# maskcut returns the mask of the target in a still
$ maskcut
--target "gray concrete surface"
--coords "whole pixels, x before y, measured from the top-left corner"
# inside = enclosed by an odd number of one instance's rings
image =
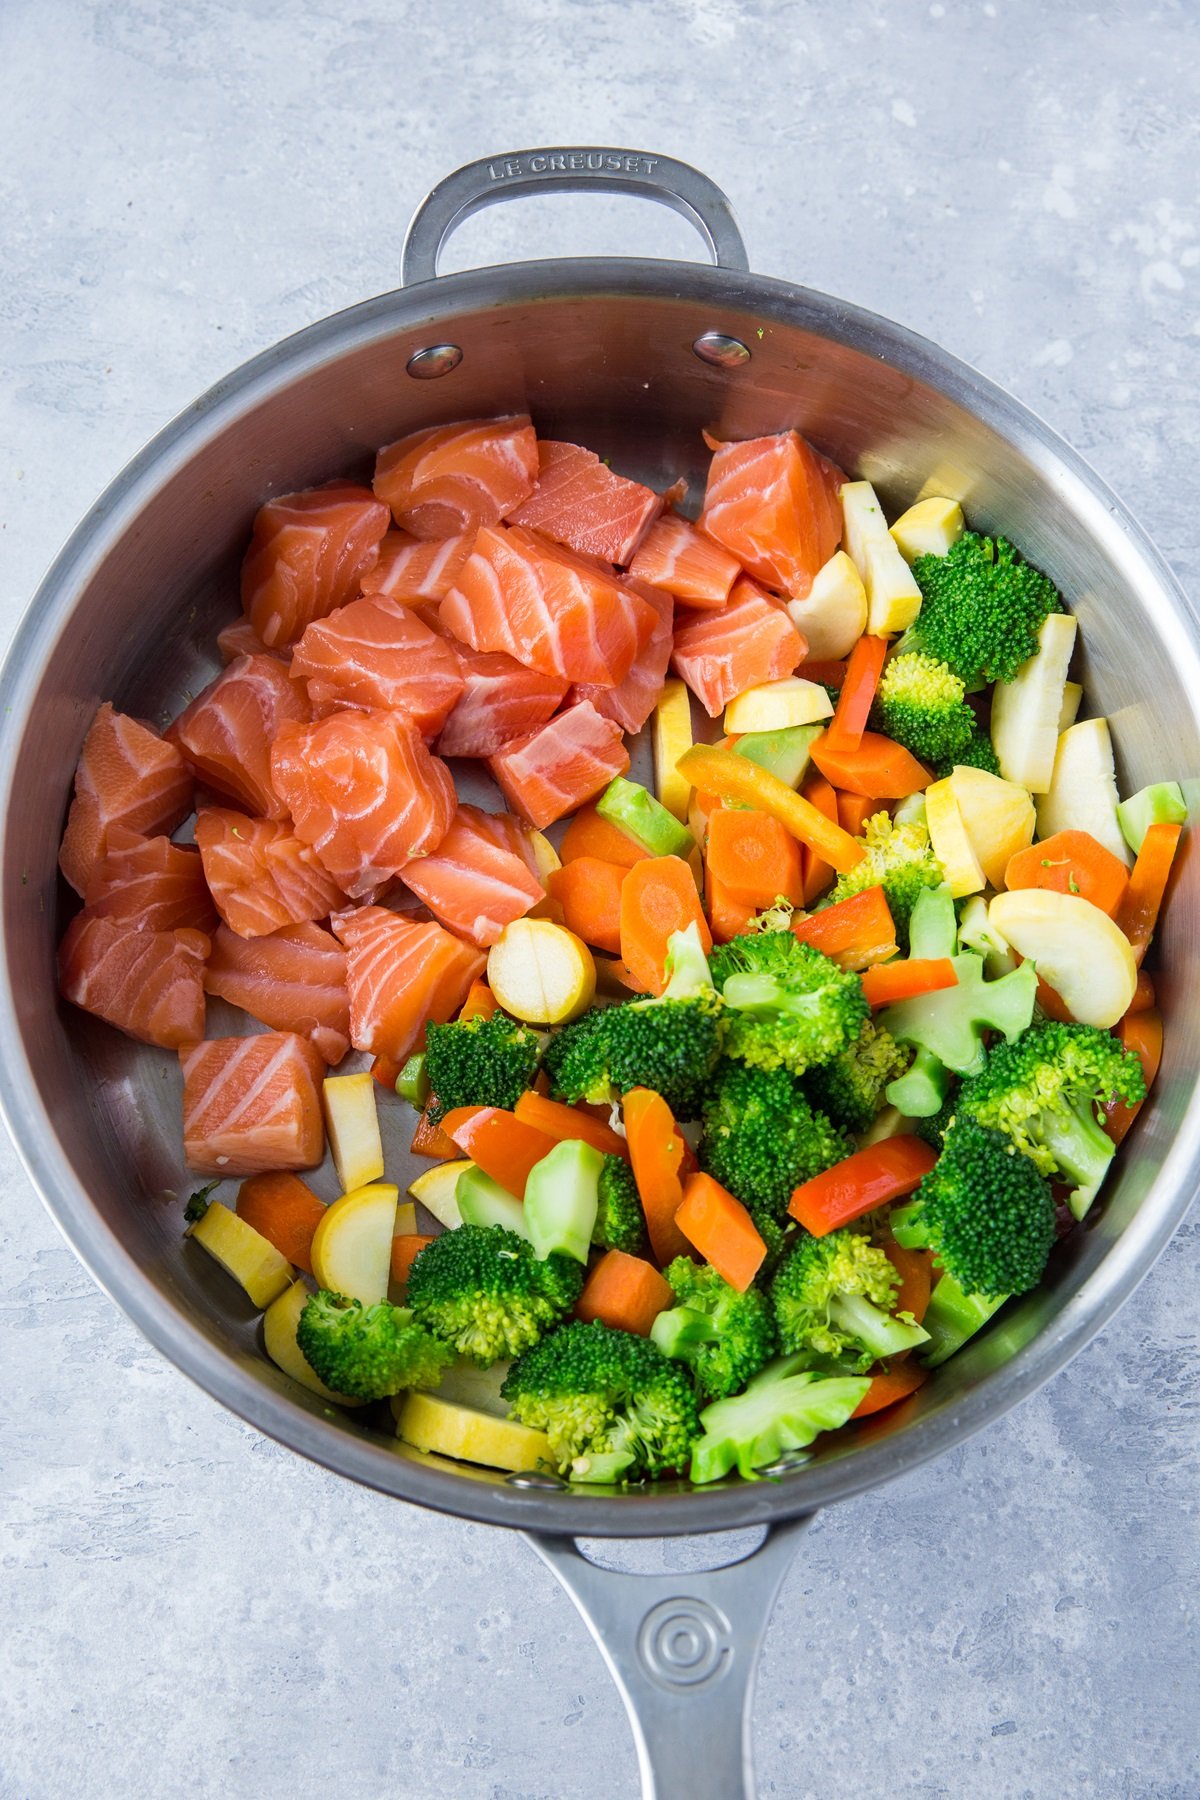
[[[3,0],[0,34],[0,633],[6,642],[43,567],[80,512],[148,435],[228,366],[321,314],[392,284],[407,211],[434,179],[471,156],[536,141],[623,141],[699,162],[735,197],[756,268],[849,296],[937,337],[1047,415],[1120,490],[1194,588],[1200,271],[1196,178],[1198,17],[1194,5],[886,4],[881,0],[442,1],[343,0]],[[136,1336],[61,1245],[6,1145],[0,1148],[0,1795],[5,1800],[307,1799],[331,1793],[480,1800],[592,1800],[635,1792],[634,1758],[617,1698],[567,1599],[519,1542],[358,1492],[256,1437],[183,1381]],[[1197,1225],[1191,1224],[1106,1334],[1035,1400],[946,1460],[818,1520],[786,1585],[767,1643],[756,1713],[761,1791],[795,1800],[1197,1800]],[[583,202],[476,220],[453,251],[459,265],[532,249],[688,252],[687,228],[631,203]]]

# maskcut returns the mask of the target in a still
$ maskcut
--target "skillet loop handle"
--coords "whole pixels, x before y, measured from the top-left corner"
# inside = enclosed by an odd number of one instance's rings
[[[754,1800],[752,1737],[753,1689],[760,1648],[778,1591],[812,1515],[769,1528],[761,1544],[737,1562],[716,1570],[648,1575],[611,1571],[589,1561],[570,1538],[527,1532],[527,1540],[570,1595],[602,1653],[623,1700],[634,1735],[642,1784],[642,1800]]]
[[[676,159],[613,147],[569,146],[522,151],[477,160],[460,168],[437,184],[416,210],[406,235],[402,259],[402,282],[406,286],[436,278],[439,255],[451,235],[464,220],[485,207],[524,195],[546,192],[599,191],[638,195],[666,205],[690,221],[702,236],[714,265],[741,271],[748,270],[746,250],[728,198],[712,180],[692,166]]]

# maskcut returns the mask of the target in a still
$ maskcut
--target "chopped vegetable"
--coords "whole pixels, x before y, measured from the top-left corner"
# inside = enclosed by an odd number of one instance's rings
[[[1037,831],[1043,839],[1067,829],[1085,830],[1128,867],[1131,858],[1117,815],[1118,795],[1110,730],[1106,719],[1094,718],[1073,725],[1059,735],[1049,790],[1037,799]]]
[[[823,686],[800,675],[792,675],[746,689],[727,704],[724,717],[724,726],[727,733],[765,733],[811,725],[830,718],[835,708]]]
[[[384,1161],[375,1096],[375,1086],[369,1072],[345,1076],[327,1076],[323,1081],[322,1098],[330,1149],[343,1193],[362,1187],[379,1179],[384,1174]]]
[[[625,832],[599,816],[593,804],[579,809],[572,817],[562,840],[560,851],[563,866],[580,856],[590,856],[630,868],[649,854]]]
[[[498,1225],[532,1243],[532,1235],[523,1203],[498,1182],[473,1163],[468,1162],[460,1167],[455,1193],[459,1224],[484,1228]]]
[[[627,1146],[624,1139],[607,1125],[579,1107],[552,1100],[533,1090],[529,1090],[516,1102],[515,1115],[518,1120],[559,1141],[574,1139],[590,1144],[601,1152],[627,1158]]]
[[[1037,651],[1020,667],[1011,681],[998,683],[993,696],[990,730],[1002,776],[1037,795],[1049,791],[1054,768],[1068,669],[1075,645],[1077,626],[1074,617],[1058,612],[1047,615],[1039,630]]]
[[[189,1226],[188,1233],[244,1290],[254,1306],[261,1310],[277,1298],[292,1283],[293,1271],[287,1260],[262,1234],[220,1202],[213,1201],[208,1205],[202,1217]]]
[[[995,887],[1003,886],[1007,865],[1013,855],[1030,844],[1035,830],[1035,810],[1031,797],[1025,788],[986,770],[965,766],[956,766],[945,780],[957,803],[969,843],[989,885]]]
[[[443,1162],[424,1172],[411,1182],[408,1191],[445,1228],[454,1230],[461,1222],[456,1193],[458,1179],[465,1170],[473,1166],[467,1159]]]
[[[627,866],[581,855],[548,876],[548,893],[562,907],[562,924],[591,947],[616,955],[620,953],[620,910],[622,886],[629,871]]]
[[[922,591],[890,535],[883,510],[869,481],[843,483],[840,493],[843,512],[845,548],[862,577],[868,600],[867,630],[877,636],[889,636],[910,626],[922,605]]]
[[[1159,782],[1146,787],[1117,806],[1119,825],[1126,842],[1135,856],[1140,852],[1147,830],[1154,824],[1184,825],[1188,819],[1187,805],[1179,784],[1175,782]]]
[[[812,745],[812,761],[834,787],[885,800],[904,798],[925,789],[931,780],[930,771],[897,742],[876,732],[864,730],[856,747],[840,748],[832,739],[828,731]]]
[[[947,957],[936,958],[910,958],[876,966],[863,972],[862,979],[863,993],[870,1006],[874,1009],[958,986],[958,976],[953,960]]]
[[[649,1335],[666,1356],[690,1366],[701,1398],[720,1398],[739,1391],[762,1368],[776,1348],[776,1335],[768,1300],[760,1288],[751,1284],[743,1291],[731,1285],[710,1265],[679,1257],[666,1269],[670,1310],[660,1311]]]
[[[635,1088],[624,1097],[623,1111],[632,1168],[654,1255],[661,1267],[688,1251],[689,1245],[676,1223],[676,1215],[683,1199],[681,1171],[685,1149],[671,1110],[661,1095],[644,1088]]]
[[[342,1195],[326,1209],[317,1226],[311,1242],[312,1271],[320,1287],[370,1306],[387,1299],[391,1244],[394,1235],[399,1192],[393,1184],[374,1183]]]
[[[841,1229],[822,1237],[805,1236],[788,1251],[772,1279],[770,1295],[781,1351],[802,1356],[817,1366],[835,1365],[852,1373],[863,1373],[878,1360],[903,1353],[927,1341],[928,1334],[910,1318],[892,1317],[900,1278],[884,1251],[856,1232]]]
[[[950,777],[931,784],[925,791],[927,825],[931,846],[954,898],[964,897],[983,890],[987,883],[986,875],[979,861]]]
[[[616,776],[595,803],[597,815],[628,835],[653,858],[672,856],[686,857],[693,845],[692,834],[671,812],[643,787],[622,776]]]
[[[810,767],[812,746],[824,728],[818,723],[777,730],[747,732],[730,741],[728,746],[735,754],[753,762],[793,789],[799,787]]]
[[[605,1156],[597,1188],[597,1214],[593,1232],[593,1244],[602,1249],[618,1249],[631,1256],[644,1256],[648,1243],[645,1215],[634,1174],[626,1152],[624,1156],[610,1154]]]
[[[858,1151],[796,1187],[789,1203],[788,1211],[813,1237],[821,1237],[912,1191],[935,1164],[936,1156],[928,1144],[914,1136],[896,1136]]]
[[[363,1405],[363,1401],[343,1393],[335,1392],[322,1381],[308,1362],[298,1344],[297,1333],[300,1318],[311,1296],[311,1291],[302,1280],[297,1280],[270,1303],[263,1316],[263,1343],[268,1356],[292,1379],[324,1400],[352,1407]]]
[[[1003,886],[1012,891],[1031,888],[1078,895],[1112,918],[1117,912],[1128,888],[1128,872],[1124,864],[1086,831],[1062,831],[1011,856],[1005,869]]]
[[[1127,890],[1117,914],[1117,923],[1133,948],[1135,960],[1139,962],[1147,949],[1157,924],[1158,916],[1183,828],[1178,824],[1159,823],[1150,826],[1144,835]],[[1086,1017],[1077,1008],[1071,1007],[1077,1017]]]
[[[868,611],[867,593],[857,568],[845,551],[839,550],[818,571],[805,598],[788,600],[787,610],[794,624],[805,639],[808,647],[802,672],[815,680],[823,680],[823,676],[812,673],[811,663],[847,657],[858,639],[866,630]]]
[[[931,846],[929,833],[923,820],[894,821],[882,811],[867,822],[861,841],[864,854],[856,868],[840,877],[826,904],[832,906],[881,885],[902,947],[907,946],[908,924],[918,896],[926,889],[941,886],[945,877]]]
[[[455,1109],[446,1115],[443,1123],[447,1136],[490,1177],[519,1199],[524,1199],[527,1180],[534,1166],[555,1147],[556,1139],[517,1118],[512,1112],[493,1106],[468,1106]]]
[[[575,1306],[582,1288],[582,1268],[571,1258],[555,1255],[539,1260],[528,1240],[499,1226],[480,1227],[465,1224],[438,1237],[415,1259],[410,1272],[407,1298],[415,1320],[436,1337],[482,1366],[515,1356],[532,1345]]]
[[[601,1151],[579,1140],[560,1141],[533,1169],[527,1181],[524,1204],[525,1220],[536,1254],[543,1259],[555,1252],[570,1257],[587,1266],[598,1213],[598,1185],[604,1161]]]
[[[489,1017],[479,1016],[446,1024],[430,1023],[427,1028],[425,1069],[431,1091],[427,1109],[430,1122],[439,1125],[449,1112],[466,1107],[496,1107],[511,1111],[536,1078],[542,1048],[538,1034],[498,1010]]]
[[[989,906],[989,921],[1014,950],[1035,964],[1039,976],[1055,990],[1073,1017],[1080,1022],[1106,1028],[1115,1024],[1128,1008],[1136,987],[1137,965],[1133,947],[1120,925],[1083,897],[1040,889],[1027,889],[995,895]],[[1164,831],[1177,831],[1178,827],[1160,827]]]
[[[896,928],[883,885],[873,885],[827,905],[809,916],[791,921],[790,929],[798,939],[825,954],[846,970],[863,970],[896,955],[898,951]]]
[[[676,1226],[694,1247],[737,1292],[744,1292],[752,1283],[767,1254],[767,1248],[746,1207],[707,1173],[698,1172],[689,1176],[684,1186],[682,1202],[675,1215]]]
[[[591,953],[577,935],[550,921],[521,918],[507,925],[487,956],[488,982],[500,1006],[518,1019],[534,1024],[560,1024],[580,1015],[591,1002],[595,990],[596,972]]]
[[[699,1417],[702,1434],[694,1446],[689,1473],[693,1483],[700,1485],[721,1479],[735,1468],[745,1480],[757,1479],[761,1471],[772,1469],[787,1453],[805,1448],[822,1432],[836,1430],[851,1417],[868,1392],[871,1382],[864,1376],[822,1376],[802,1367],[802,1358],[784,1357],[766,1365],[741,1394],[712,1402]]]
[[[755,911],[767,908],[779,896],[797,906],[803,902],[804,887],[801,847],[776,818],[752,809],[720,809],[711,816],[707,848],[707,869],[710,877],[736,904],[749,906]]]
[[[262,1173],[241,1182],[236,1203],[236,1213],[271,1243],[289,1263],[312,1275],[312,1240],[326,1210],[325,1205],[299,1177],[289,1171],[275,1174]]]
[[[885,1088],[904,1068],[908,1056],[889,1033],[869,1018],[863,1023],[858,1038],[832,1060],[808,1071],[804,1081],[807,1094],[837,1125],[850,1132],[860,1132],[868,1128],[883,1105]]]
[[[630,871],[621,891],[620,946],[622,960],[651,995],[662,995],[669,979],[665,964],[671,939],[694,925],[705,953],[711,948],[711,935],[702,911],[694,879],[688,865],[676,856],[665,856],[640,862]]]
[[[954,762],[959,752],[968,745],[976,728],[975,714],[964,700],[964,684],[945,663],[920,652],[910,652],[893,657],[882,674],[874,712],[880,729],[926,763]]]
[[[862,858],[861,847],[783,782],[732,751],[713,746],[695,746],[680,760],[680,770],[696,787],[729,800],[760,808],[778,818],[792,834],[840,872],[853,869]]]
[[[1005,538],[989,539],[967,530],[945,554],[919,556],[911,568],[920,592],[920,617],[901,643],[904,650],[919,649],[948,664],[970,687],[986,681],[1011,681],[1038,648],[1038,633],[1046,616],[1062,610],[1060,598],[1049,579],[1024,560]]]
[[[1144,1089],[1147,1094],[1158,1072],[1163,1052],[1163,1019],[1156,1009],[1151,1008],[1126,1015],[1115,1030],[1123,1049],[1137,1057],[1142,1070]],[[1106,1129],[1115,1144],[1121,1144],[1143,1102],[1139,1100],[1129,1103],[1118,1097],[1105,1102]]]
[[[520,1424],[444,1400],[438,1395],[411,1391],[397,1414],[396,1435],[418,1450],[516,1473],[550,1466],[553,1457],[545,1434]]]
[[[588,1275],[576,1309],[576,1316],[586,1323],[597,1320],[608,1326],[644,1337],[652,1337],[656,1321],[673,1302],[672,1288],[661,1273],[646,1260],[614,1248],[607,1251],[595,1264]]]
[[[790,1197],[796,1186],[837,1164],[851,1151],[850,1141],[827,1116],[809,1104],[799,1083],[785,1070],[752,1068],[730,1060],[718,1066],[702,1114],[703,1132],[698,1151],[700,1165],[748,1208],[770,1251],[777,1248]]]
[[[962,508],[958,502],[945,497],[930,497],[919,501],[907,509],[890,527],[890,534],[905,560],[911,566],[922,555],[945,555],[957,542],[965,530]]]
[[[442,1370],[453,1360],[451,1353],[416,1322],[409,1311],[383,1301],[365,1308],[360,1301],[324,1290],[310,1297],[303,1309],[297,1327],[298,1348],[319,1378],[331,1389],[363,1401],[383,1399],[409,1387],[436,1387]]]
[[[725,1052],[733,1058],[763,1069],[786,1068],[795,1076],[830,1060],[855,1041],[869,1012],[861,979],[788,931],[748,932],[713,950],[711,971],[726,1007]]]

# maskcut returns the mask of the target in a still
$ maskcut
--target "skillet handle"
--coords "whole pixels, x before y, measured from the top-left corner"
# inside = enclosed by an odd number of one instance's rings
[[[603,1655],[624,1702],[635,1740],[644,1800],[753,1800],[752,1697],[759,1652],[779,1589],[812,1514],[768,1529],[763,1542],[730,1566],[697,1573],[646,1575],[608,1570],[588,1561],[571,1538],[526,1532],[528,1542],[570,1595]]]
[[[690,165],[676,159],[611,147],[569,146],[522,151],[478,160],[463,166],[438,183],[415,211],[406,236],[402,258],[402,283],[407,286],[435,278],[439,254],[454,231],[467,217],[488,206],[535,192],[598,191],[639,195],[670,207],[696,225],[716,266],[745,271],[749,268],[745,247],[727,196],[712,180]]]

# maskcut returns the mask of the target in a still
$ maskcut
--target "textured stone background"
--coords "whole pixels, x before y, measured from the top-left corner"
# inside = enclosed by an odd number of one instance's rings
[[[7,0],[0,8],[0,625],[7,640],[41,571],[78,515],[146,437],[226,368],[313,318],[391,284],[407,212],[432,181],[468,157],[533,142],[622,141],[699,162],[739,206],[754,265],[878,308],[946,343],[1051,418],[1135,507],[1185,580],[1196,577],[1197,351],[1200,345],[1195,6],[846,1],[443,0],[432,5],[353,0]],[[253,1800],[345,1794],[467,1800],[589,1800],[635,1792],[634,1758],[616,1696],[566,1597],[518,1540],[388,1503],[299,1462],[223,1414],[143,1345],[62,1246],[5,1144],[0,1232],[0,1795],[5,1800],[158,1800],[176,1793]],[[1103,1338],[1022,1410],[941,1463],[819,1519],[788,1580],[768,1638],[756,1715],[761,1791],[794,1799],[1197,1800],[1196,1225],[1191,1225]],[[687,228],[655,210],[597,200],[474,220],[453,251],[458,266],[532,250],[690,253]]]

